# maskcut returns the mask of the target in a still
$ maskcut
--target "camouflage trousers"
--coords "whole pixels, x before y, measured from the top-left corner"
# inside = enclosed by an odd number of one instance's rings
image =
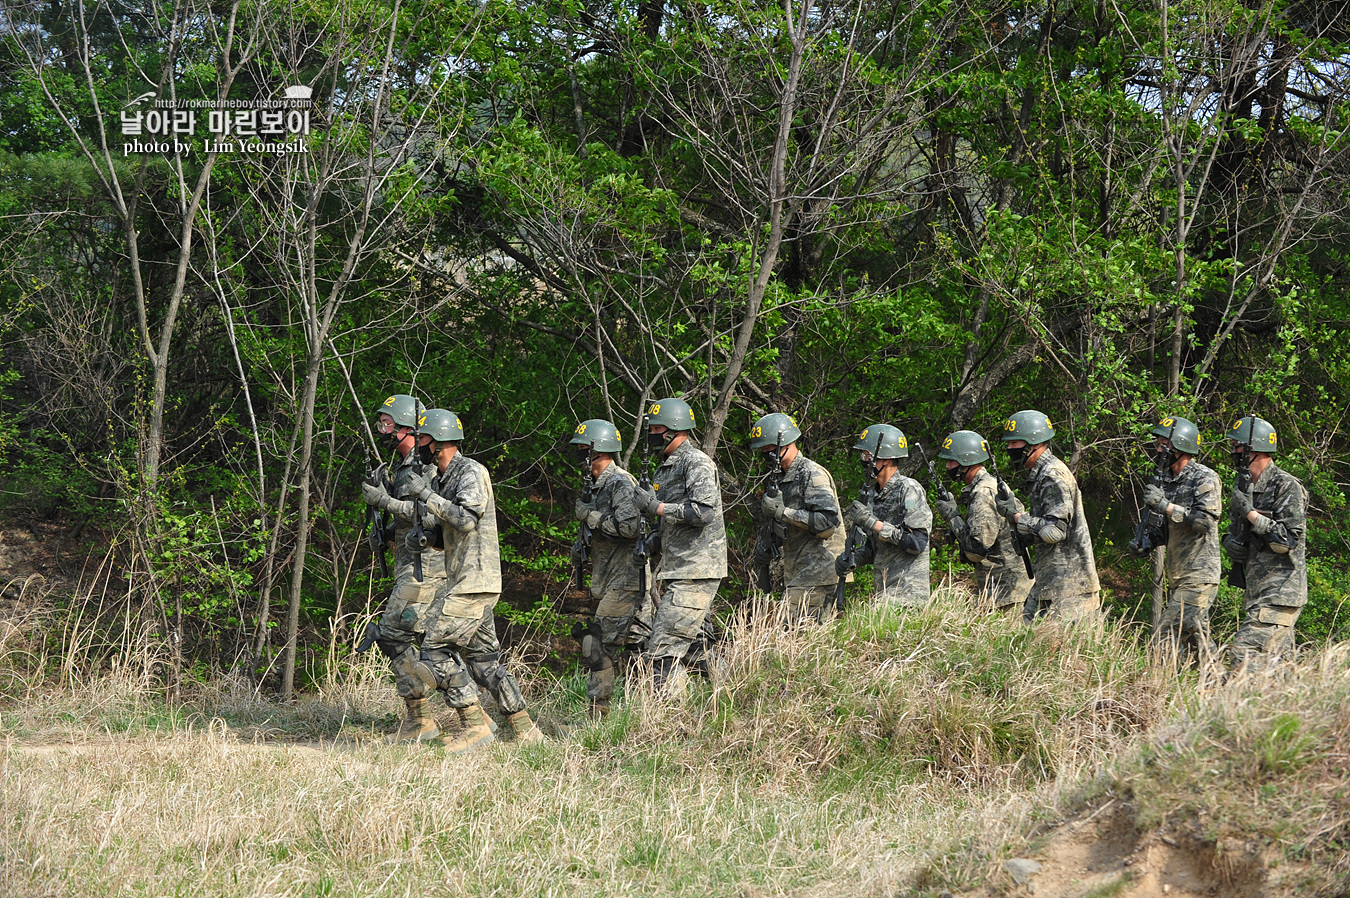
[[[1203,663],[1216,656],[1216,647],[1210,637],[1210,610],[1218,592],[1218,583],[1190,587],[1179,587],[1170,589],[1152,639],[1155,647],[1173,654],[1178,658],[1193,658]]]
[[[429,672],[451,708],[465,708],[479,701],[474,684],[490,693],[505,714],[511,714],[525,710],[525,702],[518,684],[501,658],[500,645],[496,634],[494,610],[500,593],[446,594],[437,597],[427,614],[427,629],[420,656],[421,669]]]
[[[809,622],[822,623],[832,619],[836,613],[833,586],[808,586],[806,587],[789,587],[785,589],[779,612],[786,627]]]
[[[1101,603],[1099,590],[1087,594],[1064,596],[1051,600],[1040,599],[1034,594],[1028,594],[1023,610],[1024,621],[1029,624],[1043,618],[1053,619],[1071,623],[1097,623],[1101,618]]]
[[[1294,627],[1303,607],[1273,605],[1259,601],[1244,607],[1244,618],[1234,638],[1229,659],[1230,666],[1235,669],[1244,665],[1253,668],[1292,658],[1294,653]]]
[[[981,607],[986,610],[1006,612],[1024,608],[1031,584],[1027,579],[1006,572],[990,572],[981,585]]]
[[[601,597],[589,629],[590,634],[598,643],[585,659],[589,669],[587,680],[587,696],[593,703],[604,704],[612,698],[615,690],[616,674],[615,663],[625,648],[634,643],[644,628],[640,624],[635,626],[635,619],[641,609],[641,595],[635,590],[612,592]]]
[[[444,578],[428,578],[419,583],[411,575],[396,581],[379,622],[379,635],[376,643],[389,660],[399,695],[406,699],[424,698],[430,689],[417,675],[414,667],[419,656],[421,642],[426,632],[426,617],[439,585],[443,584]]]
[[[872,595],[871,600],[873,607],[879,607],[888,606],[902,609],[915,610],[922,609],[927,605],[930,598],[930,594],[917,595],[912,591],[899,588],[887,588]]]
[[[651,616],[650,634],[647,638],[645,654],[652,659],[667,659],[690,666],[702,660],[704,647],[701,639],[713,600],[720,585],[720,579],[699,579],[695,580],[670,580],[661,582],[661,592],[655,601],[654,610]]]

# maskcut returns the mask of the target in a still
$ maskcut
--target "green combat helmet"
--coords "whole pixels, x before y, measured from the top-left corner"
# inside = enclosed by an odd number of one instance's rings
[[[1150,433],[1154,436],[1169,439],[1174,451],[1194,456],[1200,453],[1198,428],[1194,423],[1187,419],[1179,417],[1165,417]]]
[[[388,414],[393,420],[396,427],[419,427],[425,414],[425,407],[421,401],[412,396],[404,394],[394,394],[385,399],[375,411],[376,418],[381,414]]]
[[[907,439],[900,429],[888,424],[878,423],[870,425],[862,431],[852,449],[872,453],[875,459],[907,458],[909,454]]]
[[[1278,450],[1277,434],[1273,426],[1265,420],[1250,414],[1241,418],[1233,425],[1228,434],[1228,439],[1239,444],[1247,446],[1251,451],[1275,455]]]
[[[1031,410],[1024,410],[1016,413],[1005,421],[1002,442],[1021,440],[1032,446],[1048,442],[1055,437],[1055,432],[1048,417],[1039,411]]]
[[[422,426],[418,430],[419,435],[424,434],[431,436],[432,440],[438,443],[457,442],[463,440],[463,433],[462,424],[457,414],[451,411],[443,409],[432,409],[425,413]]]
[[[579,424],[569,442],[575,445],[588,446],[592,452],[615,453],[622,451],[621,436],[613,423],[603,419],[589,419]]]
[[[772,413],[759,419],[751,428],[749,433],[750,441],[749,448],[756,452],[771,446],[787,446],[797,441],[801,436],[801,431],[792,417],[783,413]]]
[[[936,457],[954,461],[964,469],[989,459],[988,444],[980,434],[967,430],[959,430],[948,435],[943,441]]]
[[[658,400],[650,406],[645,417],[645,426],[660,425],[664,426],[671,431],[686,431],[693,430],[696,425],[693,410],[686,402],[678,398],[671,397]]]

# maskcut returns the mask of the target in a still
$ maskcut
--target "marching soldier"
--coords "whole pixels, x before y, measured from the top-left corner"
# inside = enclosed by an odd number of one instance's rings
[[[750,431],[750,449],[765,459],[775,483],[761,498],[761,511],[765,516],[785,528],[782,552],[784,583],[784,609],[789,621],[796,622],[809,618],[819,622],[824,620],[838,577],[835,572],[835,558],[843,551],[845,539],[839,503],[833,479],[827,470],[804,455],[796,444],[802,433],[791,417],[780,412],[759,418]]]
[[[1210,637],[1210,610],[1218,592],[1220,569],[1218,521],[1222,509],[1221,486],[1217,473],[1194,459],[1200,453],[1198,427],[1188,419],[1167,417],[1150,432],[1156,438],[1155,449],[1164,478],[1161,486],[1151,483],[1144,488],[1143,504],[1163,517],[1164,531],[1152,539],[1165,547],[1165,571],[1167,579],[1167,597],[1154,637],[1155,644],[1177,652],[1193,652],[1202,662],[1214,657],[1215,647]],[[1132,552],[1141,548],[1131,543]]]
[[[965,429],[948,434],[936,456],[945,461],[947,476],[963,488],[958,500],[939,498],[935,503],[938,511],[945,519],[963,557],[974,566],[982,594],[999,612],[1013,612],[1023,608],[1032,583],[1017,552],[1009,525],[997,509],[998,481],[983,465],[989,458],[988,444],[980,434]],[[966,507],[966,516],[961,518],[958,502]]]
[[[1023,410],[1006,419],[1003,439],[1015,468],[1026,469],[1030,508],[1026,507],[1011,493],[997,500],[997,509],[1020,534],[1035,539],[1036,553],[1033,579],[1024,610],[1024,619],[1030,622],[1044,615],[1068,621],[1096,621],[1100,615],[1100,586],[1079,486],[1067,466],[1051,452],[1049,441],[1056,435],[1047,416],[1037,410]]]
[[[416,671],[428,688],[441,688],[449,706],[457,711],[465,728],[458,737],[441,737],[448,751],[460,752],[494,741],[491,722],[480,705],[473,681],[492,695],[506,715],[518,743],[538,742],[545,738],[531,720],[518,684],[502,660],[493,611],[501,592],[500,556],[492,486],[486,468],[459,451],[464,432],[457,414],[446,410],[432,410],[419,430],[420,438],[430,448],[436,471],[433,481],[419,475],[410,478],[409,487],[427,505],[429,523],[440,522],[443,532],[445,577],[428,612],[426,633]],[[462,657],[468,672],[457,662]]]
[[[867,534],[867,542],[857,547],[856,564],[873,564],[873,599],[909,608],[922,608],[930,598],[929,540],[933,519],[923,487],[916,481],[899,473],[897,460],[909,456],[907,440],[902,431],[888,424],[874,424],[864,430],[853,448],[860,452],[863,464],[874,472],[878,491],[871,508],[856,499],[844,513],[845,524]]]
[[[641,606],[639,574],[634,555],[635,539],[638,535],[641,513],[634,501],[636,479],[618,464],[617,457],[622,448],[621,437],[615,425],[603,419],[590,419],[579,424],[570,441],[593,482],[586,494],[575,503],[575,516],[589,534],[591,569],[590,593],[598,602],[593,620],[581,638],[582,654],[589,670],[587,692],[594,715],[607,715],[615,688],[615,661],[628,643],[633,621]]]
[[[1307,600],[1306,563],[1306,497],[1302,484],[1272,461],[1279,448],[1276,432],[1270,423],[1253,415],[1240,419],[1228,433],[1231,454],[1239,473],[1230,500],[1230,525],[1223,544],[1233,563],[1238,582],[1245,580],[1244,617],[1231,647],[1230,666],[1253,665],[1292,657],[1294,649],[1294,626]]]
[[[652,660],[655,684],[659,691],[684,674],[685,669],[700,660],[695,642],[700,636],[720,583],[727,573],[727,546],[718,473],[714,462],[689,439],[696,422],[691,407],[679,398],[668,398],[652,403],[644,419],[649,447],[660,451],[662,462],[656,473],[653,489],[635,488],[635,500],[643,515],[655,515],[659,521],[660,559],[654,575],[660,590],[645,651]]]
[[[382,466],[371,473],[361,487],[366,503],[389,514],[393,521],[391,538],[395,560],[394,583],[378,626],[377,645],[390,662],[398,693],[405,703],[406,715],[398,730],[388,738],[390,742],[423,741],[436,738],[440,731],[428,708],[428,687],[416,674],[415,668],[424,634],[426,613],[445,577],[442,553],[430,545],[423,549],[411,548],[404,543],[412,524],[413,495],[409,482],[413,475],[426,474],[430,469],[429,456],[417,448],[417,428],[425,421],[422,403],[410,395],[396,394],[387,398],[378,409],[377,431],[389,440],[399,458],[390,474]],[[415,556],[421,554],[422,580],[415,578]]]

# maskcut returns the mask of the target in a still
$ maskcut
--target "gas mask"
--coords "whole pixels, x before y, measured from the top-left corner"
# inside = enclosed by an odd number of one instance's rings
[[[1014,465],[1022,465],[1027,457],[1029,447],[1024,446],[1016,448],[1010,446],[1007,450],[1010,459]]]

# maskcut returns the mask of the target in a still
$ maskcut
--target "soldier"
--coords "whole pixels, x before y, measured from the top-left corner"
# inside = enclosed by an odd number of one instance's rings
[[[634,551],[641,513],[634,501],[635,478],[617,463],[617,454],[622,450],[620,434],[614,424],[602,419],[590,419],[579,424],[569,443],[578,447],[579,457],[593,483],[586,494],[575,503],[575,517],[586,526],[590,536],[591,594],[598,602],[594,617],[581,639],[582,654],[589,669],[587,691],[593,715],[607,715],[615,688],[615,661],[628,643],[633,621],[641,605],[639,573]]]
[[[980,434],[967,430],[952,432],[944,440],[937,458],[944,459],[948,476],[963,487],[959,499],[937,499],[936,508],[945,519],[963,557],[975,567],[982,594],[998,612],[1014,612],[1023,608],[1032,583],[1018,554],[1009,525],[996,508],[1000,482],[981,464],[989,459],[988,444]],[[959,515],[958,501],[967,508],[965,519]]]
[[[782,550],[784,589],[783,609],[792,623],[810,618],[822,623],[828,610],[833,610],[833,588],[838,579],[834,564],[835,558],[843,551],[845,539],[839,503],[833,479],[827,470],[804,455],[796,444],[802,433],[791,417],[781,413],[773,413],[759,419],[750,431],[750,449],[765,459],[777,487],[765,490],[760,508],[766,517],[785,528]]]
[[[429,544],[424,550],[404,545],[413,520],[413,492],[408,484],[411,476],[429,472],[429,455],[416,449],[417,429],[424,421],[423,404],[410,395],[398,394],[388,397],[378,409],[377,431],[388,439],[398,456],[391,476],[382,467],[371,473],[361,487],[366,503],[391,515],[393,522],[391,537],[395,560],[394,583],[378,626],[377,645],[390,661],[398,693],[405,703],[406,715],[398,730],[387,739],[392,742],[433,740],[440,732],[428,708],[428,687],[414,672],[425,630],[425,615],[445,577],[442,554]],[[421,554],[421,581],[415,578],[415,556]]]
[[[682,399],[668,398],[652,403],[644,420],[649,447],[660,450],[663,460],[655,476],[654,489],[636,488],[635,500],[643,515],[656,515],[659,520],[660,559],[654,576],[660,590],[645,652],[652,660],[655,684],[659,691],[681,676],[687,666],[701,660],[694,643],[700,636],[721,580],[727,573],[727,546],[718,473],[713,460],[693,445],[690,434],[696,424],[692,409]]]
[[[907,439],[899,429],[887,424],[874,424],[864,430],[853,448],[860,452],[864,467],[873,470],[879,490],[870,508],[856,499],[844,513],[845,524],[867,533],[867,541],[858,547],[855,560],[858,565],[873,564],[873,599],[909,608],[920,608],[927,604],[930,594],[929,538],[933,520],[923,487],[914,479],[898,474],[898,459],[908,457]],[[836,570],[841,576],[846,566],[836,559]]]
[[[1220,481],[1217,473],[1194,459],[1199,452],[1198,426],[1186,419],[1166,417],[1150,432],[1156,439],[1155,450],[1165,476],[1161,486],[1150,483],[1143,492],[1144,505],[1162,515],[1165,529],[1153,539],[1165,548],[1165,570],[1168,586],[1167,598],[1153,637],[1155,644],[1176,653],[1193,652],[1202,662],[1214,657],[1215,647],[1209,635],[1210,609],[1218,591],[1220,568],[1218,521],[1222,506]],[[1129,549],[1137,555],[1141,548],[1132,541]]]
[[[997,500],[996,507],[1020,534],[1035,539],[1036,551],[1034,578],[1024,607],[1024,618],[1028,623],[1044,615],[1068,621],[1096,621],[1100,615],[1100,587],[1080,491],[1072,472],[1052,452],[1048,442],[1056,435],[1047,417],[1039,411],[1023,410],[1006,419],[1003,438],[1014,466],[1028,470],[1029,510],[1010,492]]]
[[[1278,449],[1276,431],[1270,423],[1253,415],[1240,419],[1229,432],[1230,450],[1239,475],[1230,499],[1230,526],[1223,542],[1238,575],[1234,585],[1245,585],[1243,620],[1233,642],[1230,664],[1233,668],[1292,657],[1294,646],[1294,626],[1307,600],[1305,546],[1306,498],[1302,485],[1272,461]]]
[[[441,736],[448,751],[461,752],[494,740],[491,723],[483,710],[470,678],[491,694],[503,710],[519,744],[541,741],[545,738],[531,720],[517,682],[502,661],[493,611],[501,592],[500,557],[492,486],[486,468],[459,451],[464,430],[456,413],[434,409],[419,430],[420,439],[430,447],[437,473],[432,481],[418,475],[410,479],[409,486],[428,507],[428,523],[440,522],[443,532],[445,577],[427,614],[427,627],[416,672],[428,687],[442,689],[449,707],[456,709],[464,727],[459,737]],[[462,656],[469,671],[457,664],[457,656]]]

